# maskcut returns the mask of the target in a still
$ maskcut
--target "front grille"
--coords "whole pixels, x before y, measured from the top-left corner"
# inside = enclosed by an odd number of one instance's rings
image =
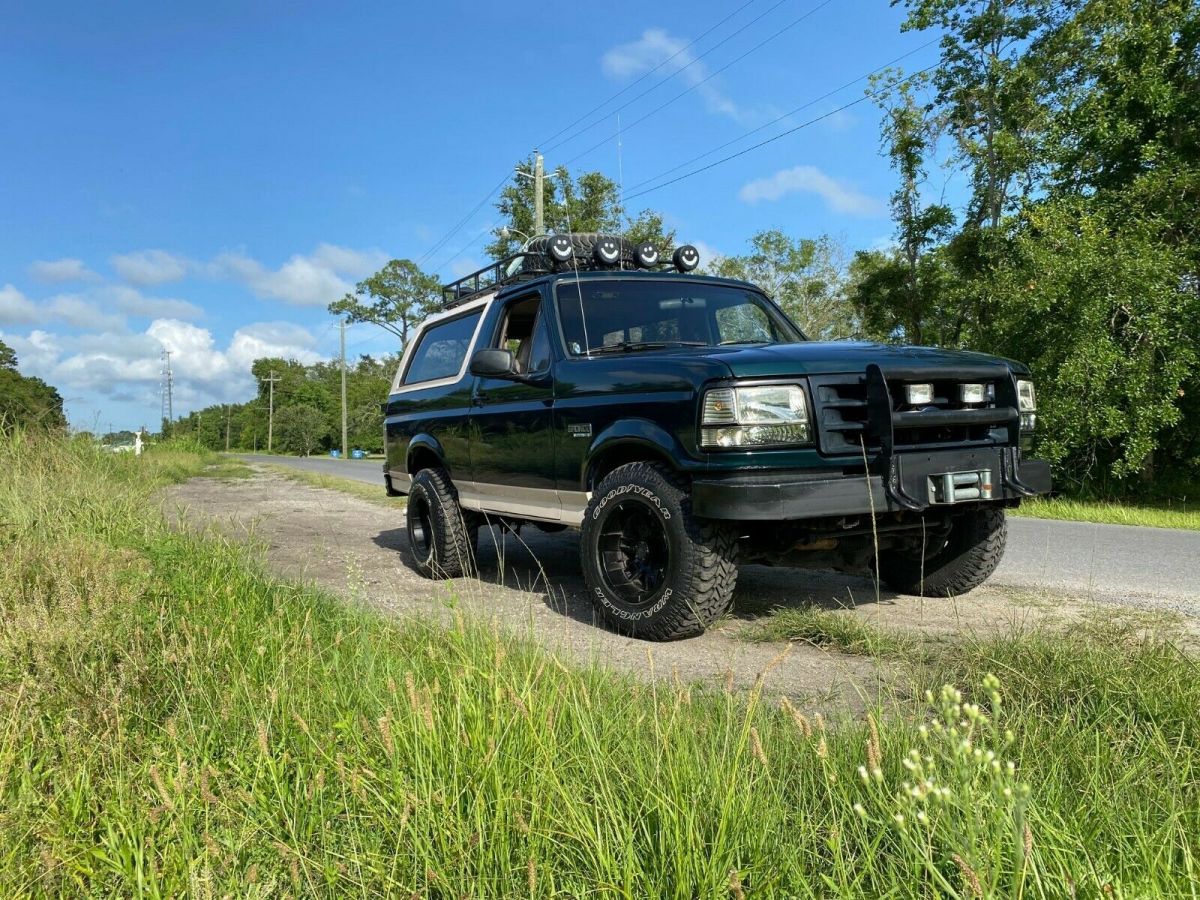
[[[882,449],[884,427],[892,427],[892,445],[897,449],[935,449],[1005,444],[1008,437],[1007,426],[998,421],[1004,417],[995,400],[976,405],[964,405],[959,398],[959,384],[970,379],[950,379],[906,374],[904,379],[887,378],[893,416],[890,423],[873,422],[869,410],[867,377],[855,374],[816,376],[810,377],[820,451],[828,455],[859,455],[864,444],[868,452]],[[906,405],[904,385],[915,382],[932,383],[934,391],[933,400],[918,407]],[[978,412],[977,416],[954,415],[961,411]],[[965,418],[979,421],[960,421]]]
[[[841,455],[861,452],[860,440],[865,436],[867,450],[878,449],[879,445],[878,437],[867,433],[866,377],[853,375],[813,376],[810,380],[814,402],[819,444],[821,450],[828,455]]]

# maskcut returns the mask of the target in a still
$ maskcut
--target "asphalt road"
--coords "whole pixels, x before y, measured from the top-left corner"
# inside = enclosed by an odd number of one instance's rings
[[[1041,520],[1010,517],[1008,545],[1002,563],[991,581],[996,584],[1038,591],[1050,590],[1099,599],[1119,600],[1200,615],[1200,532],[1168,529]],[[382,487],[382,460],[343,460],[324,457],[309,458],[246,456],[242,459],[268,462],[352,479]]]

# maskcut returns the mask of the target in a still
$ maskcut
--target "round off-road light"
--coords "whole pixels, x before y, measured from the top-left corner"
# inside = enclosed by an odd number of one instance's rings
[[[573,257],[573,242],[569,236],[559,234],[550,238],[547,245],[547,249],[551,257],[558,262],[565,262]]]
[[[652,268],[659,262],[659,251],[654,245],[648,242],[645,242],[638,245],[635,250],[634,254],[637,264],[643,268]]]
[[[688,245],[683,245],[676,249],[673,255],[672,260],[676,269],[681,272],[688,272],[693,270],[699,265],[700,257],[698,250],[694,246]]]
[[[609,237],[600,237],[595,244],[593,252],[596,260],[599,264],[609,266],[614,265],[620,260],[620,244],[615,238]]]

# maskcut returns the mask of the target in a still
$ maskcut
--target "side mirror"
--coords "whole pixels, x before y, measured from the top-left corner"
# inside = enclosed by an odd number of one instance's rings
[[[517,376],[515,357],[512,352],[506,349],[483,349],[475,352],[470,361],[469,371],[474,376],[490,378],[513,378]]]

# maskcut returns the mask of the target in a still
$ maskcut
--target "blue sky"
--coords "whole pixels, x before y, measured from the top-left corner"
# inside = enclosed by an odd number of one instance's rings
[[[814,100],[811,106],[701,162],[706,163],[859,98],[865,83],[817,98],[905,53],[908,71],[928,65],[937,57],[927,35],[900,33],[901,12],[882,0],[745,0],[656,3],[546,4],[277,4],[215,0],[202,5],[139,2],[11,4],[0,32],[0,114],[7,126],[0,152],[0,336],[18,351],[22,369],[60,387],[75,427],[157,425],[161,348],[171,349],[176,370],[176,413],[253,394],[248,362],[267,353],[311,360],[336,355],[337,330],[324,306],[392,256],[415,258],[447,278],[478,266],[495,211],[489,201],[435,253],[430,250],[535,146],[543,148],[548,166],[603,170],[635,194],[648,179]],[[800,237],[831,233],[851,249],[876,245],[892,234],[885,207],[894,179],[879,151],[878,111],[867,101],[702,174],[628,201],[631,211],[650,206],[704,252],[737,253],[761,227],[780,227]],[[348,337],[351,353],[394,350],[391,339],[369,326],[354,326]],[[643,80],[571,131],[562,128],[643,76]]]

